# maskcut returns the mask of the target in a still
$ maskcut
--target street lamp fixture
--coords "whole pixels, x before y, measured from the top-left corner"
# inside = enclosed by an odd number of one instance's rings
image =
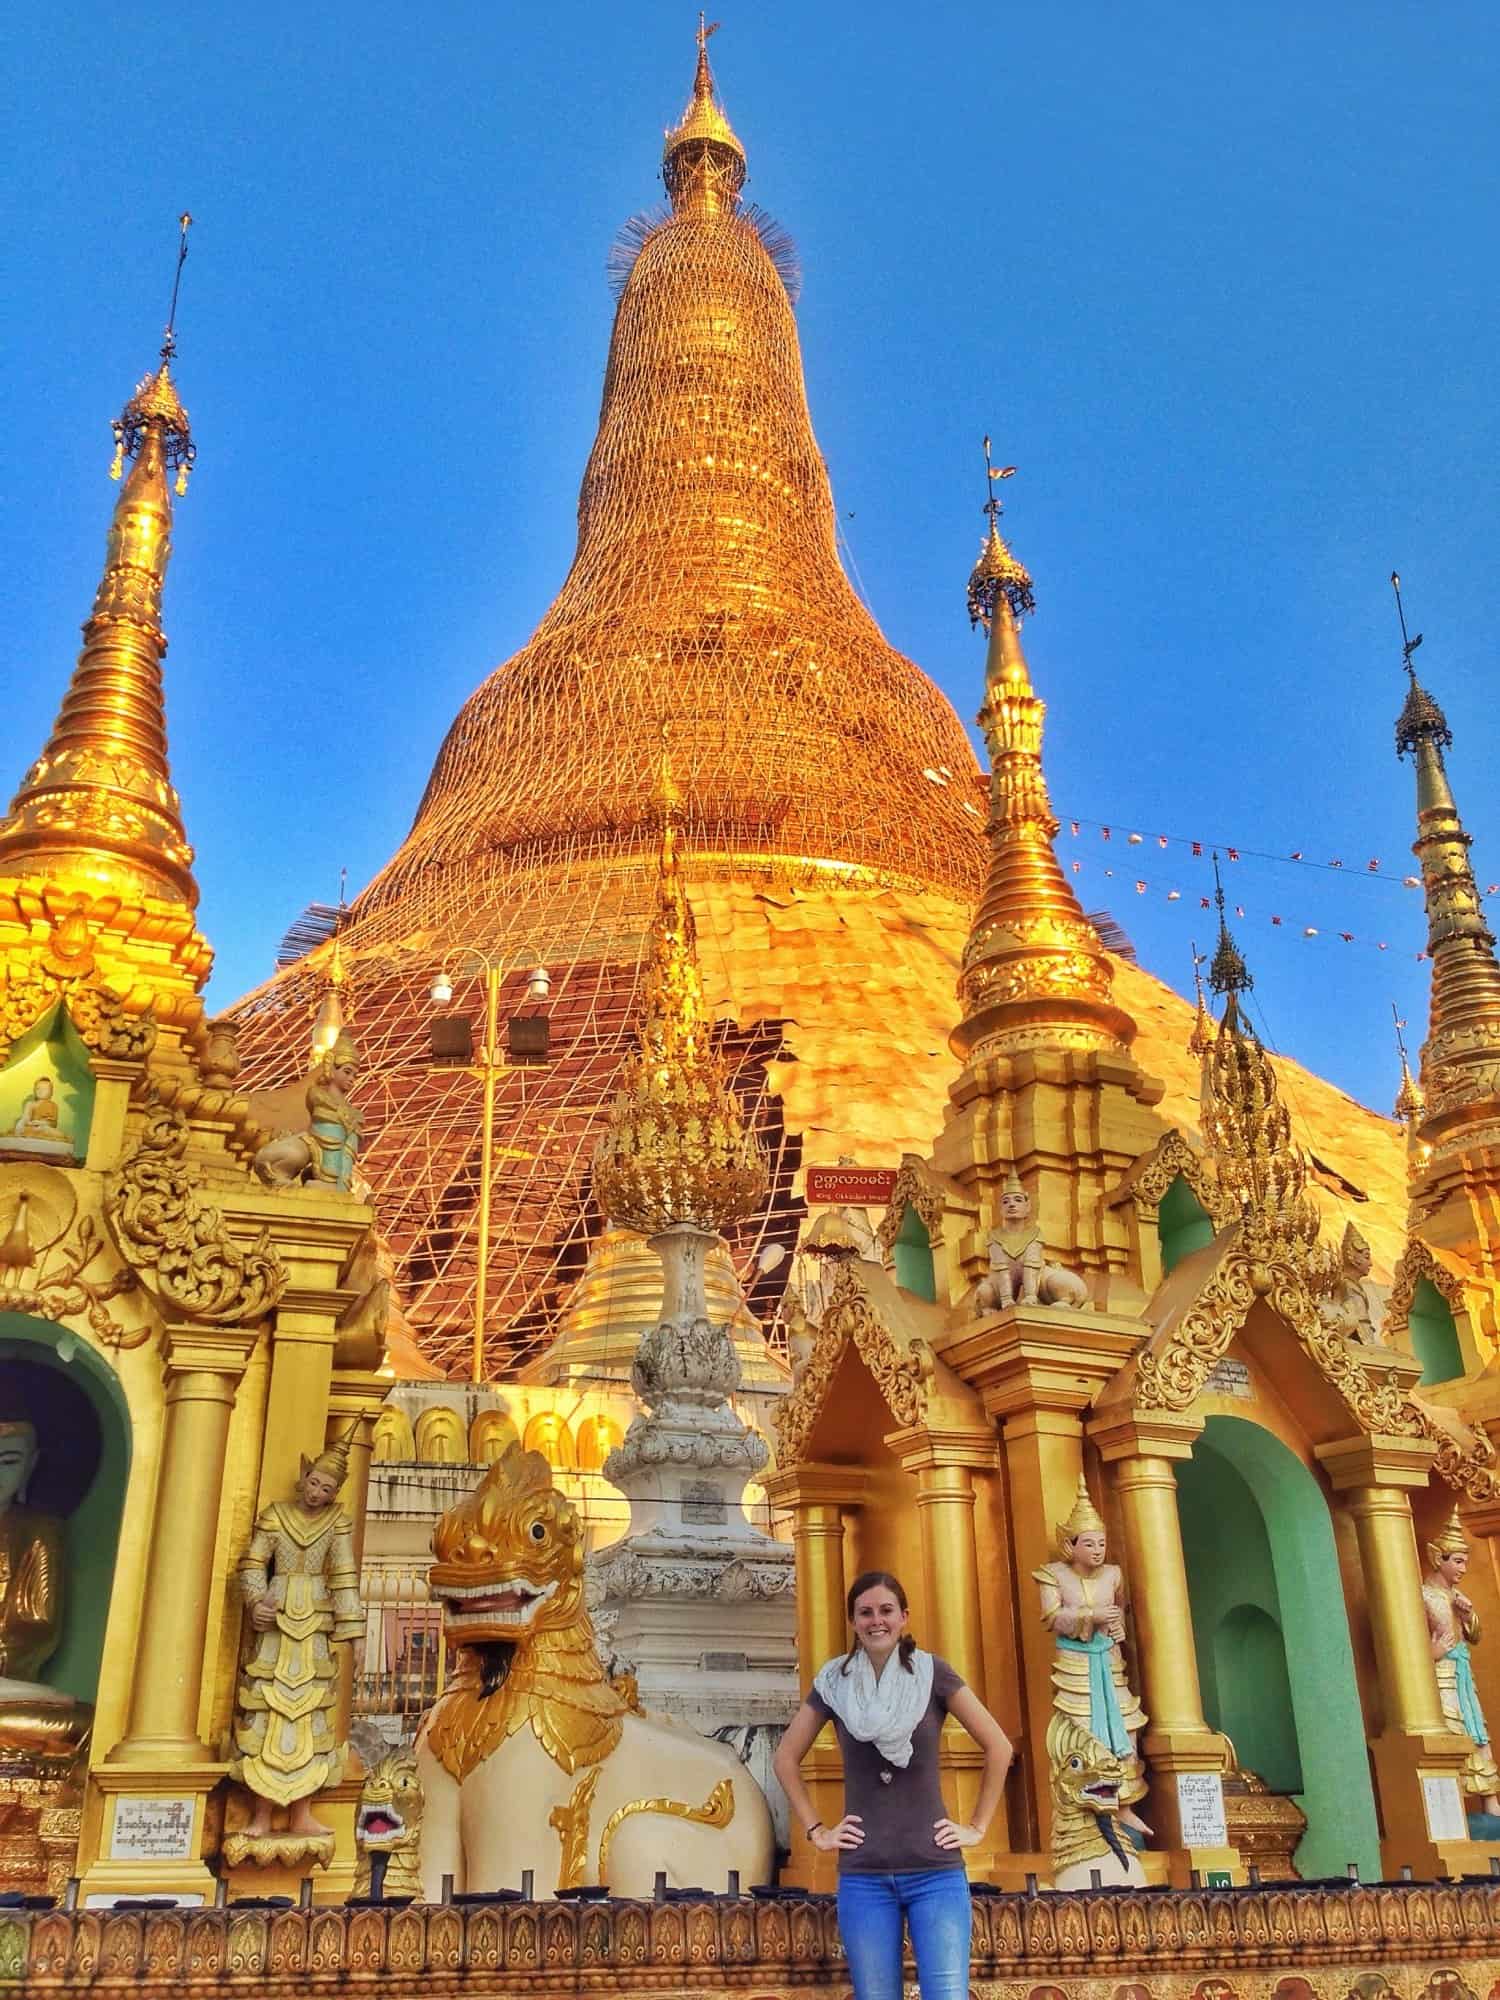
[[[473,1057],[483,1085],[477,1259],[472,1338],[472,1367],[475,1384],[484,1381],[484,1343],[488,1290],[488,1273],[496,1084],[498,1076],[512,1065],[498,1045],[500,983],[506,975],[531,962],[525,988],[528,1000],[540,1003],[550,995],[550,976],[546,966],[529,951],[508,958],[492,959],[472,947],[454,954],[451,964],[482,976],[485,999],[484,1041]],[[433,981],[430,991],[433,1004],[446,1007],[454,996],[453,980],[446,963]],[[543,1034],[527,1052],[532,1060],[547,1059],[546,1023],[542,1021]],[[519,1022],[511,1022],[512,1041]]]

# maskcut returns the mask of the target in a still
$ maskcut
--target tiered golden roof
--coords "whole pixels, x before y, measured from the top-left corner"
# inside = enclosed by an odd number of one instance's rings
[[[991,757],[990,865],[965,952],[958,986],[963,1018],[952,1033],[952,1049],[962,1057],[1047,1044],[1080,1048],[1124,1048],[1135,1034],[1133,1022],[1112,1000],[1110,958],[1062,871],[1052,844],[1060,826],[1050,803],[1041,757],[1045,704],[1034,691],[1021,645],[1015,603],[1032,599],[1030,578],[1000,541],[993,511],[990,531],[969,585],[970,616],[988,629],[984,701],[978,716]]]
[[[188,419],[170,378],[170,335],[159,367],[144,379],[116,422],[116,469],[133,460],[110,526],[104,571],[84,633],[84,644],[51,734],[0,823],[0,874],[42,873],[51,881],[97,894],[156,897],[193,909],[198,895],[179,799],[170,779],[161,665],[168,646],[161,624],[162,595],[171,547],[172,510],[167,473],[176,466],[180,485],[194,454]]]

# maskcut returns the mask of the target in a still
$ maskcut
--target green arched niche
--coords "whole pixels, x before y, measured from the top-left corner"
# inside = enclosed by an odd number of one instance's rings
[[[1418,1279],[1408,1319],[1408,1332],[1413,1352],[1423,1366],[1419,1387],[1449,1381],[1464,1373],[1460,1343],[1452,1310],[1430,1278],[1424,1275]]]
[[[1186,1180],[1179,1174],[1165,1192],[1158,1209],[1158,1234],[1163,1273],[1168,1274],[1189,1253],[1212,1243],[1215,1233],[1213,1221],[1193,1193]]]
[[[96,1086],[87,1050],[60,1000],[13,1042],[0,1074],[0,1134],[10,1135],[40,1080],[50,1080],[58,1112],[58,1137],[70,1145],[75,1159],[85,1158]]]
[[[1242,1418],[1210,1417],[1190,1459],[1177,1464],[1179,1507],[1205,1716],[1233,1739],[1242,1765],[1257,1771],[1276,1790],[1291,1791],[1307,1816],[1309,1826],[1296,1855],[1304,1877],[1333,1877],[1356,1861],[1365,1880],[1379,1878],[1378,1830],[1347,1618],[1328,1503],[1316,1478],[1275,1435]]]
[[[935,1273],[929,1232],[913,1205],[909,1201],[903,1212],[901,1225],[893,1244],[893,1256],[896,1281],[903,1289],[928,1302],[936,1301]]]
[[[117,1375],[91,1346],[67,1329],[28,1315],[0,1311],[0,1380],[7,1375],[26,1392],[41,1370],[62,1378],[55,1396],[41,1396],[42,1453],[27,1495],[32,1504],[62,1515],[66,1524],[63,1628],[59,1645],[40,1673],[47,1683],[90,1703],[95,1702],[129,1470],[131,1429],[128,1407]],[[66,1425],[69,1406],[77,1409],[81,1398],[89,1416],[80,1413],[79,1431],[87,1428],[90,1416],[98,1429],[87,1437],[50,1435],[48,1416]]]

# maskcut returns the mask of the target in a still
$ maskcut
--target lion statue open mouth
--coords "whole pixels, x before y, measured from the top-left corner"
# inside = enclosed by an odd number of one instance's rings
[[[414,1752],[410,1747],[389,1748],[371,1726],[357,1724],[351,1734],[367,1768],[355,1819],[356,1868],[353,1891],[358,1897],[372,1894],[373,1856],[386,1855],[382,1894],[391,1898],[414,1897],[421,1895],[420,1846],[424,1812],[424,1798]]]
[[[1145,1884],[1145,1873],[1130,1841],[1121,1834],[1118,1818],[1125,1775],[1124,1763],[1075,1719],[1054,1711],[1046,1736],[1053,1813],[1051,1843],[1054,1889],[1089,1888],[1093,1871],[1098,1871],[1102,1885]]]
[[[721,1890],[731,1869],[747,1887],[770,1879],[774,1840],[765,1797],[731,1750],[663,1717],[640,1713],[603,1671],[584,1601],[584,1541],[578,1511],[553,1487],[547,1460],[512,1443],[472,1495],[442,1517],[435,1530],[428,1590],[440,1605],[455,1672],[418,1735],[417,1765],[425,1801],[420,1868],[427,1896],[437,1896],[446,1873],[460,1892],[515,1888],[528,1868],[538,1890],[606,1883],[619,1895],[649,1894],[659,1870],[675,1885]]]

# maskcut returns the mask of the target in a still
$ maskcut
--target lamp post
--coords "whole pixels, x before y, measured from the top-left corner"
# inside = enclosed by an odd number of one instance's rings
[[[484,1350],[487,1301],[495,1097],[497,1076],[506,1066],[498,1051],[498,1014],[501,983],[506,973],[530,961],[532,965],[525,988],[528,999],[544,1001],[550,992],[550,976],[545,966],[530,951],[510,958],[493,959],[471,946],[458,953],[453,961],[461,969],[478,971],[483,981],[485,1001],[484,1038],[477,1055],[482,1084],[481,1168],[472,1358],[473,1380],[478,1384],[484,1380]],[[444,1006],[453,998],[453,985],[446,964],[430,988],[433,1003]]]

